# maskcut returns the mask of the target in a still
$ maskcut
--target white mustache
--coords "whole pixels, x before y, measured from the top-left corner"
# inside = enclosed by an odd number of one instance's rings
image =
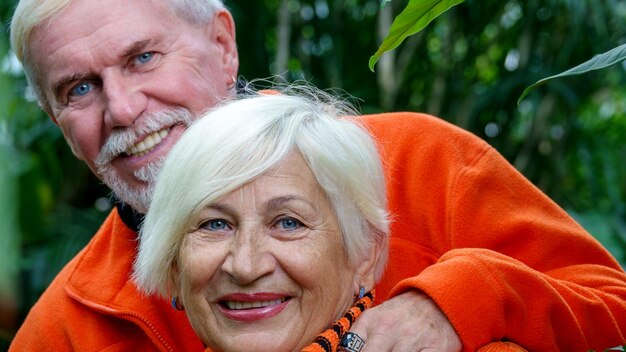
[[[182,108],[177,108],[172,110],[145,114],[137,124],[119,129],[113,131],[102,148],[95,162],[97,167],[102,167],[112,161],[113,159],[139,141],[140,136],[144,137],[150,134],[158,131],[166,127],[181,124],[188,125],[193,121],[194,117],[188,109]]]

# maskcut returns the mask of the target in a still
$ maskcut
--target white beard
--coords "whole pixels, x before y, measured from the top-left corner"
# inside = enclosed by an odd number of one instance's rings
[[[159,172],[165,160],[164,156],[132,172],[136,179],[146,184],[140,187],[132,186],[124,181],[112,166],[112,161],[119,155],[123,153],[138,140],[138,136],[145,135],[161,130],[166,126],[181,124],[187,126],[194,120],[192,115],[187,109],[180,108],[170,111],[164,111],[144,116],[132,126],[114,131],[105,144],[95,162],[98,173],[103,181],[113,192],[115,197],[131,206],[136,211],[145,214],[149,208]]]
[[[99,171],[102,175],[103,181],[113,192],[114,197],[131,206],[137,212],[145,214],[147,211],[151,202],[158,174],[165,160],[164,157],[148,164],[134,172],[135,177],[141,181],[145,182],[145,186],[136,187],[132,186],[121,180],[117,173],[112,170],[105,168],[100,168]]]

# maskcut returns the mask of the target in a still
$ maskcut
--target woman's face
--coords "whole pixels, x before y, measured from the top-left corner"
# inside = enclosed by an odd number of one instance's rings
[[[292,153],[264,175],[234,191],[201,211],[194,224],[197,228],[185,236],[179,255],[179,280],[177,290],[194,329],[205,343],[217,351],[289,351],[298,350],[309,343],[333,321],[352,305],[359,286],[358,268],[350,267],[337,219],[330,203],[300,153]]]

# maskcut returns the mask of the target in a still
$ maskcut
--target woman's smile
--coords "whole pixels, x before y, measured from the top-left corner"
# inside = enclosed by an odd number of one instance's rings
[[[277,315],[287,307],[290,301],[291,297],[281,294],[270,293],[250,294],[240,294],[238,293],[225,296],[220,298],[218,305],[220,311],[226,318],[237,321],[244,322],[252,322],[272,317]]]

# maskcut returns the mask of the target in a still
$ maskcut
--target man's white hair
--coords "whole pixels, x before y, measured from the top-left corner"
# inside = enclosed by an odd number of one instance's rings
[[[140,232],[140,244],[134,268],[134,279],[143,291],[167,297],[174,281],[173,271],[184,236],[194,227],[193,220],[202,209],[260,176],[276,165],[292,151],[301,153],[332,206],[339,222],[345,247],[352,266],[369,257],[373,246],[379,246],[382,252],[375,266],[375,280],[379,280],[383,273],[387,258],[388,236],[388,218],[383,170],[374,140],[360,124],[351,109],[328,94],[310,87],[292,87],[277,94],[253,93],[222,104],[192,124],[170,152],[158,178],[153,199]]]
[[[38,48],[31,48],[29,42],[34,29],[56,14],[60,13],[70,5],[73,0],[20,0],[12,17],[10,33],[11,48],[23,66],[27,80],[33,91],[40,106],[47,109],[49,105],[41,86],[41,74],[31,60],[29,53]],[[199,25],[209,23],[212,19],[216,10],[224,8],[222,0],[152,0],[156,2],[168,1],[169,8],[182,18],[193,24]],[[102,0],[89,0],[93,2]]]

